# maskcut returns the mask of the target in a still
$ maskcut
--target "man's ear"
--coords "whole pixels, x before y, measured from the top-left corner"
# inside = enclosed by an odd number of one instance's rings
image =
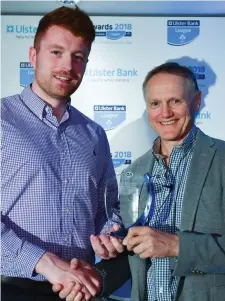
[[[201,94],[202,96],[201,91],[197,91],[197,92],[195,96],[195,112],[199,111],[201,104]]]
[[[30,62],[34,69],[36,68],[36,49],[34,47],[30,47],[29,52],[29,58]]]

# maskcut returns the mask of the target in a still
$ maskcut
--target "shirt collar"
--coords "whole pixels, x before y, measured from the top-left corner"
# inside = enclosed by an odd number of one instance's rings
[[[27,86],[20,94],[22,100],[26,105],[38,118],[42,120],[45,116],[47,112],[52,111],[52,108],[48,105],[35,93],[32,91],[31,86]],[[69,113],[70,111],[71,103],[71,99],[69,98],[67,105],[66,111]]]
[[[186,153],[191,149],[194,144],[196,138],[197,128],[194,124],[191,130],[182,143],[174,147],[181,149]],[[162,159],[166,156],[161,155],[160,152],[161,142],[160,137],[157,137],[154,141],[153,143],[152,152],[154,156],[158,159]]]

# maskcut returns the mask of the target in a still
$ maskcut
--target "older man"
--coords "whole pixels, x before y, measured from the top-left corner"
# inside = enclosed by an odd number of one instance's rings
[[[139,202],[139,215],[144,211],[149,195],[149,185],[151,185],[151,193],[155,198],[144,225],[130,228],[123,242],[129,252],[128,257],[125,253],[114,259],[102,261],[96,266],[104,272],[104,286],[103,295],[107,295],[131,276],[132,280],[131,301],[203,301],[224,300],[225,292],[225,148],[225,142],[209,137],[194,125],[195,115],[200,106],[201,95],[194,74],[187,68],[174,63],[166,63],[157,67],[148,73],[143,84],[143,90],[150,124],[157,133],[159,137],[154,141],[152,149],[139,158],[122,173],[120,188],[121,214],[125,227],[132,224],[131,208],[133,202],[131,184],[141,177],[143,181],[136,181],[140,193]],[[106,242],[104,236],[94,236],[91,243],[97,254],[103,258],[111,258],[112,250],[116,251],[117,247],[113,240]],[[144,174],[148,180],[144,182]]]

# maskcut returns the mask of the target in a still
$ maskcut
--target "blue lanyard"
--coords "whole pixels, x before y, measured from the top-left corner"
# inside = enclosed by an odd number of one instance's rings
[[[148,188],[149,198],[151,202],[150,208],[148,211],[148,216],[146,211],[145,213],[145,217],[146,219],[144,223],[145,225],[149,225],[152,220],[153,216],[155,212],[156,205],[156,201],[154,185],[151,177],[149,173],[144,174],[144,178],[147,185],[148,183]],[[158,223],[160,224],[165,221],[168,217],[170,213],[171,208],[173,199],[174,197],[174,187],[172,186],[170,186],[170,191],[168,196],[168,200],[166,197],[165,204],[164,206],[163,206],[158,219]]]

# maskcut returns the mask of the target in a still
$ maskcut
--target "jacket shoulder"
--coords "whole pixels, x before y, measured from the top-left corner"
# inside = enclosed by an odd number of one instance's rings
[[[217,151],[222,152],[225,156],[225,141],[220,139],[215,138],[207,135],[204,133],[200,131],[199,136],[200,139],[203,139],[209,141],[209,144],[213,147],[215,147]]]
[[[133,171],[141,169],[146,168],[146,164],[147,166],[152,158],[153,158],[152,151],[150,150],[148,151],[139,157],[130,165],[125,169],[124,169],[123,173],[129,172],[133,172]]]
[[[224,153],[225,155],[225,141],[219,139],[213,138],[211,139],[214,141],[215,145],[218,150],[222,150]]]

